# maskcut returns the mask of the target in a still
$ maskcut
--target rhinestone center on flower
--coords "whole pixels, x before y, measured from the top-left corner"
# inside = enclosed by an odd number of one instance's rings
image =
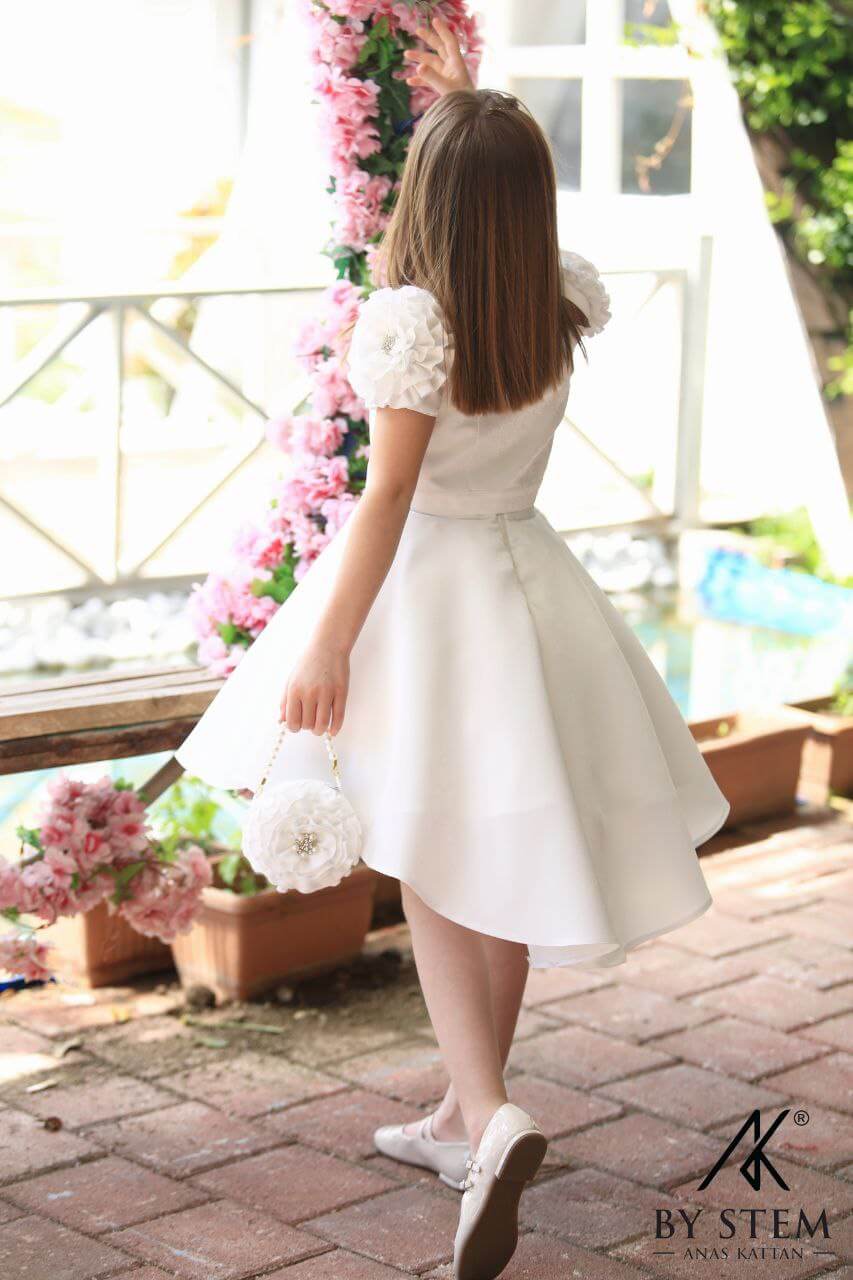
[[[386,354],[390,354],[397,342],[397,334],[391,331],[387,331],[383,336],[381,343],[381,349]]]
[[[294,841],[294,848],[297,855],[301,857],[308,857],[315,851],[318,843],[318,838],[317,833],[312,831],[297,834]]]

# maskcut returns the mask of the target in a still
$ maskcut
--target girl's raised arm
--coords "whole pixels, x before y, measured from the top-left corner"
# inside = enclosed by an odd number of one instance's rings
[[[456,91],[472,91],[474,87],[455,35],[443,19],[437,16],[430,27],[418,28],[416,34],[433,52],[413,49],[404,51],[404,57],[412,66],[412,74],[406,77],[407,84],[414,87],[429,87],[440,95]]]

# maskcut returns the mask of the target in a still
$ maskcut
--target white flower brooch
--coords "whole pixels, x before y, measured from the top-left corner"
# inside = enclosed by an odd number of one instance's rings
[[[397,289],[385,288],[376,290],[363,304],[353,335],[349,356],[349,380],[355,391],[368,405],[415,409],[424,412],[437,412],[445,379],[445,336],[439,304],[431,295],[418,287],[406,285]]]
[[[586,335],[593,336],[601,332],[611,317],[609,296],[601,280],[598,270],[590,261],[578,254],[570,252],[563,255],[565,276],[568,296],[576,303],[588,318],[588,323],[583,330]]]

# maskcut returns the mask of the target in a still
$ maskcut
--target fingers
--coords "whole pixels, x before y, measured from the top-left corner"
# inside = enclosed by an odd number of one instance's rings
[[[334,696],[331,713],[331,721],[329,727],[330,734],[334,736],[339,732],[343,724],[347,698],[347,690],[344,688],[337,691]]]
[[[310,726],[316,735],[321,735],[328,730],[331,715],[332,703],[332,694],[331,690],[325,690],[318,696],[316,715],[313,722]]]
[[[459,60],[462,56],[459,41],[452,29],[443,18],[436,16],[433,26],[441,42],[444,52],[449,58]]]
[[[418,78],[421,84],[431,89],[437,94],[442,95],[452,91],[455,87],[447,78],[435,72],[429,68],[425,68],[420,71]]]
[[[437,15],[430,26],[418,28],[415,34],[435,52],[451,58],[461,56],[460,46],[457,38],[452,29],[444,19]]]
[[[282,700],[280,719],[285,723],[288,730],[295,733],[304,729],[312,732],[319,736],[328,731],[335,732],[341,727],[347,692],[345,687],[338,689],[330,687],[316,691],[288,688]],[[333,730],[330,725],[337,725]]]
[[[437,21],[430,26],[417,28],[415,34],[420,39],[430,48],[437,53],[443,52],[445,47],[440,31],[438,30]]]
[[[286,702],[284,720],[286,724],[287,728],[290,732],[300,732],[303,722],[303,706],[302,699],[297,695],[295,691],[288,690],[286,697]]]
[[[442,70],[444,65],[443,59],[436,54],[427,52],[422,50],[411,49],[404,52],[404,58],[409,62],[418,64],[418,71],[420,72],[426,68],[430,68],[439,74]]]

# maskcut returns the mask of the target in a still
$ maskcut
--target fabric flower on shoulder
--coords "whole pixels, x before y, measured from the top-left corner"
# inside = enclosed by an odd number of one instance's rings
[[[564,265],[563,272],[566,296],[580,308],[587,317],[589,323],[581,328],[584,336],[594,336],[602,331],[611,317],[609,296],[602,282],[598,270],[590,261],[578,254],[570,252],[564,255]]]
[[[350,347],[348,376],[353,389],[369,407],[407,408],[433,416],[439,411],[446,377],[445,346],[446,337],[439,303],[427,291],[407,284],[399,288],[382,288],[372,293],[364,303],[354,330]]]

